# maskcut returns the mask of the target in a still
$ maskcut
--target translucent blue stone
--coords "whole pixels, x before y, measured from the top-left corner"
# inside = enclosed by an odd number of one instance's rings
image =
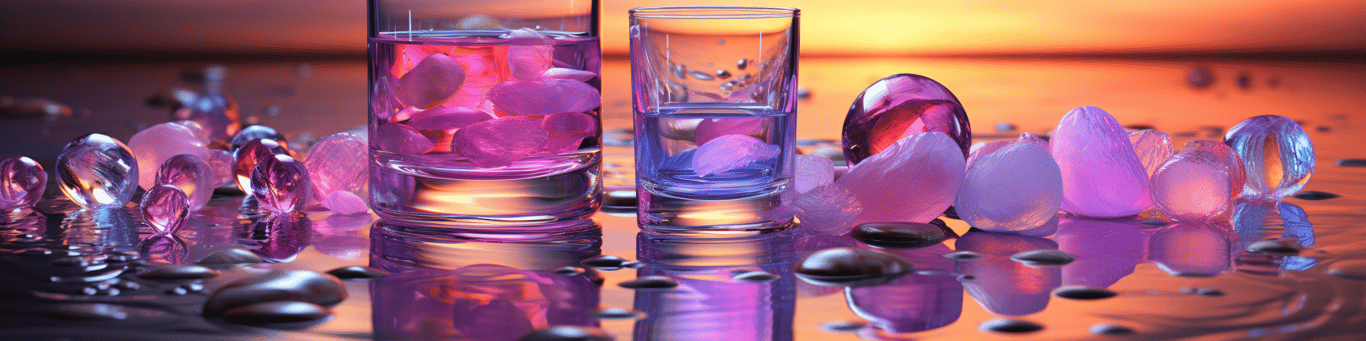
[[[121,207],[130,200],[138,187],[139,167],[129,148],[118,140],[103,134],[93,133],[81,137],[67,144],[58,155],[56,171],[61,189],[72,201],[84,207]]]
[[[1230,146],[1238,155],[1243,163],[1247,177],[1241,196],[1273,199],[1278,200],[1301,190],[1308,182],[1314,170],[1315,159],[1313,146],[1306,132],[1294,121],[1286,117],[1274,115],[1264,115],[1250,118],[1241,122],[1229,130],[1224,139],[1224,143]]]

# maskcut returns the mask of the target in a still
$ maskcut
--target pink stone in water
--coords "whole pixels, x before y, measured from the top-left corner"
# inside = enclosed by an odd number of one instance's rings
[[[209,157],[205,159],[213,173],[213,178],[212,185],[216,187],[228,185],[234,183],[235,173],[234,175],[235,160],[231,152],[223,150],[214,149],[209,151]]]
[[[542,126],[548,133],[548,138],[545,148],[546,152],[555,155],[567,153],[577,150],[580,146],[584,138],[596,136],[599,130],[597,120],[593,115],[575,112],[553,114],[545,117],[542,122]]]
[[[156,174],[155,169],[174,156],[182,154],[190,154],[200,158],[208,158],[208,150],[194,132],[183,125],[168,122],[152,126],[133,135],[128,141],[128,145],[139,164],[148,169],[140,175],[138,181],[140,187],[148,189],[155,185]]]
[[[252,193],[251,180],[252,172],[259,163],[269,156],[277,154],[290,155],[290,152],[285,148],[272,140],[259,139],[249,142],[235,152],[234,159],[234,174],[238,188],[247,193]]]
[[[832,161],[828,158],[820,156],[810,155],[795,155],[795,167],[793,179],[794,188],[799,194],[807,192],[816,188],[830,184],[834,181],[835,169]]]
[[[1128,135],[1134,148],[1136,154],[1143,165],[1146,172],[1150,177],[1174,152],[1171,140],[1168,134],[1155,129],[1144,129],[1129,132]]]
[[[411,128],[431,130],[449,130],[460,129],[476,123],[495,118],[494,116],[478,110],[466,108],[457,108],[437,107],[415,113],[405,124]]]
[[[139,166],[128,147],[118,140],[103,134],[93,133],[83,136],[67,144],[59,154],[55,171],[62,190],[72,201],[86,208],[103,207],[122,207],[131,199],[138,187]]]
[[[300,210],[306,202],[312,190],[307,171],[302,163],[287,155],[276,154],[264,158],[251,173],[251,187],[254,195],[259,201],[260,207],[273,212],[288,212]]]
[[[540,120],[524,117],[505,117],[478,123],[457,131],[451,143],[451,150],[463,156],[476,166],[486,168],[508,166],[515,162],[538,154],[546,144],[548,135]]]
[[[416,65],[398,80],[395,90],[395,97],[405,105],[417,107],[423,109],[429,109],[437,106],[449,99],[459,91],[465,82],[466,71],[464,66],[446,54],[435,53],[426,56]]]
[[[578,81],[558,79],[548,79],[541,81],[511,81],[499,83],[491,88],[488,93],[489,99],[497,109],[509,115],[522,116],[537,116],[568,112],[585,112],[599,107],[601,98],[599,90],[588,84]]]
[[[368,158],[368,147],[365,140],[354,134],[344,132],[325,137],[312,146],[304,163],[310,178],[315,198],[325,198],[334,192],[353,192],[358,191],[366,185],[368,174],[367,162]]]
[[[380,150],[403,155],[419,155],[433,148],[434,143],[420,132],[412,128],[402,124],[381,124],[376,129],[375,135],[377,146]]]
[[[887,147],[883,152],[868,158],[852,168],[835,182],[855,194],[863,206],[863,212],[855,223],[872,222],[910,222],[927,223],[944,212],[953,202],[964,179],[966,165],[957,141],[938,131],[908,136]]]
[[[549,79],[558,79],[573,80],[582,82],[586,82],[598,76],[596,73],[589,71],[567,68],[560,68],[556,67],[545,70],[541,77]]]
[[[960,157],[967,158],[972,138],[968,117],[957,98],[945,87],[929,78],[912,74],[898,74],[879,80],[863,91],[853,103],[843,124],[843,144],[846,157],[852,165],[882,151],[906,136],[924,132],[940,132],[950,137],[961,150]]]
[[[545,72],[551,68],[551,50],[550,46],[542,45],[516,45],[508,47],[508,64],[511,75],[515,78],[521,80],[536,80]]]
[[[1178,221],[1199,222],[1218,220],[1224,217],[1229,209],[1232,188],[1230,172],[1223,157],[1208,152],[1196,150],[1180,152],[1169,159],[1152,176],[1151,193],[1153,200],[1158,208],[1169,217]]]
[[[326,196],[322,202],[322,206],[335,213],[346,215],[363,213],[368,212],[368,208],[367,204],[364,200],[352,193],[347,191],[336,191]]]
[[[1244,187],[1246,179],[1246,174],[1243,164],[1235,151],[1227,145],[1217,141],[1203,140],[1195,140],[1185,143],[1181,150],[1183,152],[1196,150],[1208,152],[1221,157],[1228,168],[1230,173],[1231,190],[1230,192],[1231,196],[1236,197],[1240,195]]]
[[[768,126],[768,118],[759,117],[757,118],[746,118],[704,119],[699,122],[695,130],[695,144],[701,145],[721,136],[734,134],[747,135],[760,134],[764,133],[764,127]]]
[[[1062,173],[1064,194],[1062,209],[1076,215],[1102,218],[1131,216],[1142,212],[1150,206],[1148,176],[1136,154],[1126,132],[1110,114],[1096,107],[1079,107],[1070,111],[1060,120],[1051,139],[1052,155],[1057,162]]]
[[[691,167],[698,176],[706,176],[723,173],[731,170],[736,169],[757,161],[777,157],[780,153],[779,147],[765,142],[757,138],[748,135],[732,134],[716,138],[698,147],[694,153],[691,162]]]
[[[184,221],[190,211],[190,202],[188,196],[175,186],[169,185],[157,185],[144,193],[140,208],[143,217],[154,230],[156,235],[162,235],[174,233],[181,229]]]
[[[41,165],[28,157],[18,156],[0,161],[0,213],[31,207],[37,203],[45,190],[48,177]]]
[[[178,188],[189,200],[190,210],[195,211],[203,208],[210,199],[215,186],[213,182],[215,181],[213,171],[205,161],[197,156],[190,154],[181,154],[171,158],[161,165],[155,176],[155,185],[170,185]]]
[[[954,205],[959,217],[971,226],[988,231],[1003,232],[1017,232],[1031,229],[1045,224],[1057,214],[1062,198],[1063,184],[1059,168],[1047,151],[1033,144],[1021,142],[1012,142],[1006,147],[977,159],[967,170],[964,182],[957,193]]]
[[[831,235],[842,235],[849,232],[855,219],[862,213],[863,206],[854,194],[837,184],[831,183],[804,192],[793,203],[798,209],[797,217],[801,222],[801,228],[818,234]]]

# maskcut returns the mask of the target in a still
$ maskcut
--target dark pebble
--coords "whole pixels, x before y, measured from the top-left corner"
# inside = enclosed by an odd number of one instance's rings
[[[1340,195],[1333,193],[1317,191],[1302,191],[1292,195],[1296,198],[1304,200],[1321,200],[1332,199],[1340,197]]]
[[[645,276],[634,279],[618,283],[620,287],[631,289],[668,289],[676,287],[678,283],[670,278],[662,276]]]
[[[311,303],[326,307],[330,307],[339,303],[347,297],[345,287],[338,279],[315,272],[298,270],[277,270],[258,276],[234,281],[217,290],[206,302],[203,311],[206,316],[217,316],[234,307],[265,302],[280,301],[299,301]]]
[[[43,315],[49,318],[60,320],[125,320],[129,315],[123,307],[115,305],[98,303],[69,303],[55,306],[44,311]]]
[[[860,321],[833,321],[820,324],[820,328],[828,332],[851,332],[859,330],[865,327],[867,323]]]
[[[1034,250],[1017,253],[1011,256],[1011,259],[1032,266],[1060,266],[1068,264],[1076,260],[1071,256],[1063,251],[1047,249],[1049,250]]]
[[[635,319],[641,317],[641,313],[636,311],[618,308],[602,308],[591,314],[598,319]]]
[[[1132,124],[1128,125],[1123,126],[1128,129],[1140,130],[1155,129],[1156,129],[1156,127],[1152,125],[1146,124]]]
[[[979,325],[979,329],[983,331],[988,331],[1004,333],[1026,333],[1035,332],[1043,329],[1043,326],[1029,321],[1007,318],[998,318],[986,321]]]
[[[1129,327],[1121,325],[1105,323],[1101,323],[1090,326],[1089,331],[1092,333],[1102,335],[1130,335],[1136,333],[1133,329]]]
[[[518,341],[609,341],[613,338],[599,328],[576,326],[552,326],[545,329],[538,330],[528,334],[518,339]]]
[[[352,281],[367,281],[381,279],[387,277],[389,274],[368,267],[358,266],[348,266],[346,267],[338,268],[327,271],[327,273],[340,279]]]
[[[864,223],[855,227],[851,234],[855,239],[872,246],[886,248],[920,248],[939,244],[943,242],[947,237],[942,228],[936,225],[920,223]]]
[[[214,277],[221,273],[216,270],[201,266],[191,265],[167,265],[165,266],[160,266],[137,272],[137,276],[145,279],[164,280],[197,279],[202,279]]]
[[[1366,167],[1366,159],[1341,159],[1336,161],[1336,165],[1342,167]]]
[[[1204,296],[1217,297],[1226,295],[1223,291],[1215,289],[1197,288],[1194,293]]]
[[[1326,272],[1327,274],[1341,278],[1366,281],[1366,260],[1351,260],[1333,263]]]
[[[566,266],[553,270],[552,272],[559,275],[568,276],[572,276],[582,274],[585,272],[585,269],[577,267],[570,266]]]
[[[224,312],[222,317],[225,322],[247,325],[256,325],[276,323],[289,323],[311,321],[322,319],[331,315],[330,309],[312,303],[292,301],[278,301],[250,304],[231,308]]]
[[[602,207],[607,208],[621,208],[634,210],[638,204],[636,193],[635,191],[627,190],[619,190],[617,191],[611,191],[604,195]]]
[[[1247,246],[1246,251],[1266,254],[1270,255],[1287,256],[1299,254],[1302,247],[1296,242],[1285,240],[1263,240],[1253,243]]]
[[[977,259],[983,257],[983,255],[975,252],[969,251],[956,251],[948,254],[944,254],[943,257],[952,259],[963,260],[970,260]]]
[[[811,94],[810,90],[806,88],[802,87],[804,88],[798,88],[798,90],[797,94],[799,99],[806,99],[810,98]]]
[[[1056,296],[1064,298],[1079,300],[1091,300],[1109,298],[1118,294],[1105,288],[1085,286],[1065,286],[1055,289],[1052,293]]]
[[[623,268],[637,269],[644,268],[645,264],[641,262],[635,261],[626,261],[621,264]]]
[[[738,281],[756,283],[761,283],[773,281],[779,278],[778,275],[762,271],[747,271],[732,275],[732,279]]]
[[[610,271],[622,269],[623,265],[626,260],[618,256],[612,255],[602,255],[586,259],[580,262],[582,265],[595,268],[601,270]]]
[[[798,277],[811,284],[826,286],[864,286],[885,284],[904,274],[911,272],[914,264],[900,256],[880,251],[845,247],[839,247],[819,251],[810,255],[799,264],[795,271]]]
[[[974,280],[977,278],[975,276],[968,274],[965,274],[958,276],[957,280],[961,282],[964,281],[969,281]]]
[[[1196,66],[1187,72],[1186,80],[1188,85],[1196,89],[1202,89],[1209,88],[1215,81],[1215,77],[1212,71],[1206,66]]]
[[[205,265],[228,265],[265,263],[265,260],[248,250],[237,248],[232,248],[213,252],[197,261],[196,264]]]
[[[1241,89],[1246,90],[1251,89],[1252,83],[1252,78],[1250,74],[1246,72],[1240,72],[1236,78],[1236,82]]]

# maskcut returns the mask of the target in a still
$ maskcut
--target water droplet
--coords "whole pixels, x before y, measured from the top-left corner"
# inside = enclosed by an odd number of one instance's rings
[[[177,286],[166,290],[167,295],[168,294],[180,296],[178,295],[185,295],[189,292],[187,288]]]
[[[737,69],[740,70],[744,70],[748,67],[749,63],[750,62],[746,59],[739,59],[736,63]]]
[[[1118,294],[1105,288],[1084,286],[1064,286],[1054,290],[1053,295],[1064,298],[1079,300],[1091,300],[1109,298]]]
[[[629,289],[668,289],[676,287],[678,283],[672,279],[662,276],[645,276],[622,282],[618,284],[621,287]]]
[[[733,75],[728,71],[723,69],[719,69],[715,71],[714,70],[715,77],[719,79],[727,79],[731,77]]]
[[[368,267],[356,266],[348,266],[327,271],[327,273],[343,280],[360,281],[367,281],[380,279],[388,276],[388,274]]]
[[[820,328],[825,331],[830,332],[851,332],[863,329],[866,325],[866,323],[861,321],[831,321],[820,324]]]
[[[948,236],[946,232],[938,226],[930,224],[916,223],[867,223],[858,225],[851,233],[852,237],[868,245],[885,248],[920,248],[939,244],[945,240]]]
[[[694,78],[698,80],[707,81],[711,81],[716,79],[713,76],[704,72],[695,70],[688,70],[688,74]]]
[[[998,318],[986,321],[979,325],[979,329],[983,331],[988,331],[1004,333],[1026,333],[1035,332],[1043,329],[1043,326],[1030,321],[1008,318]]]
[[[1072,262],[1076,259],[1064,252],[1059,250],[1033,250],[1017,253],[1011,256],[1011,259],[1031,266],[1061,266]]]

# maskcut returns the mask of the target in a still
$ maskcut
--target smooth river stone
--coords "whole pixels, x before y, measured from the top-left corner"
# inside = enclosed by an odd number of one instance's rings
[[[1242,163],[1236,152],[1229,146],[1217,141],[1203,140],[1193,140],[1184,144],[1181,151],[1192,151],[1196,150],[1208,152],[1221,157],[1230,174],[1231,196],[1236,198],[1240,195],[1245,185],[1246,179],[1246,172]]]
[[[875,250],[846,247],[839,247],[815,252],[800,262],[795,271],[796,275],[808,283],[823,286],[845,286],[852,287],[885,284],[904,274],[911,272],[914,265],[903,257],[893,254]]]
[[[265,263],[265,260],[248,250],[237,248],[232,248],[215,251],[195,262],[195,264],[213,266],[223,265],[254,264]]]
[[[190,203],[188,198],[177,186],[167,185],[160,185],[152,188],[144,194],[141,203],[140,209],[144,219],[155,230],[157,235],[170,234],[174,233],[181,229],[184,221],[190,211]]]
[[[59,154],[55,171],[61,189],[68,198],[83,207],[121,207],[130,200],[138,188],[139,166],[128,147],[118,140],[103,134],[94,133],[83,136],[67,144]]]
[[[542,125],[548,134],[547,141],[544,151],[552,155],[556,155],[568,153],[578,150],[584,138],[596,136],[600,128],[597,120],[593,115],[577,112],[569,112],[549,115],[542,120]]]
[[[274,270],[258,276],[241,279],[227,284],[212,294],[204,305],[203,313],[207,316],[220,316],[230,308],[265,302],[288,301],[306,302],[329,308],[339,303],[347,297],[346,287],[336,278],[310,271],[294,270]]]
[[[433,148],[434,143],[420,132],[413,128],[402,124],[389,123],[391,124],[382,124],[377,127],[375,134],[377,140],[376,145],[379,150],[402,155],[419,155]]]
[[[251,185],[251,179],[252,173],[256,166],[266,158],[275,155],[290,155],[290,151],[273,140],[259,139],[247,143],[234,152],[234,166],[233,171],[236,183],[239,189],[246,193],[253,193]]]
[[[1106,218],[1136,215],[1151,206],[1149,195],[1149,178],[1125,131],[1111,115],[1096,107],[1078,107],[1068,112],[1058,124],[1050,141],[1052,156],[1057,162],[1063,178],[1063,193],[1062,210],[1081,216]]]
[[[883,248],[921,248],[939,244],[949,237],[949,233],[937,225],[922,223],[865,223],[859,225],[851,232],[851,236],[859,241],[872,246]]]
[[[781,152],[778,146],[772,145],[752,136],[737,134],[732,134],[719,137],[699,146],[693,154],[690,166],[697,175],[703,177],[722,173],[742,167],[754,162],[779,156]]]
[[[1129,138],[1140,161],[1143,165],[1146,172],[1150,177],[1175,151],[1169,135],[1161,131],[1154,129],[1142,129],[1128,132]]]
[[[342,132],[325,137],[311,147],[304,161],[304,165],[308,172],[315,198],[326,198],[333,193],[341,191],[350,192],[357,192],[364,188],[368,180],[368,146],[364,138],[347,132]]]
[[[940,132],[952,138],[964,159],[968,156],[972,138],[968,117],[958,99],[946,88],[930,78],[912,74],[897,74],[878,81],[868,87],[856,98],[844,121],[842,139],[845,155],[852,165],[881,152],[906,136],[926,132]]]
[[[798,211],[796,216],[801,222],[801,228],[817,234],[838,236],[849,232],[854,221],[862,212],[863,206],[853,194],[839,185],[831,183],[811,190],[798,196],[794,203]]]
[[[405,124],[410,127],[417,129],[434,130],[451,130],[464,128],[470,125],[495,118],[494,116],[479,110],[460,107],[458,108],[450,108],[442,106],[414,113],[411,117]]]
[[[156,175],[156,169],[172,157],[182,154],[190,154],[202,159],[208,157],[208,150],[203,142],[196,137],[195,133],[183,125],[169,122],[152,126],[133,135],[129,140],[127,145],[138,162],[147,171],[140,173],[138,180],[139,186],[144,189],[149,189],[155,185]]]
[[[1314,170],[1315,157],[1312,143],[1303,129],[1294,121],[1286,117],[1273,115],[1264,115],[1250,118],[1237,124],[1225,134],[1224,143],[1228,145],[1237,153],[1245,168],[1246,180],[1242,195],[1279,200],[1301,190],[1309,180]]]
[[[928,222],[942,214],[953,202],[965,175],[965,161],[957,144],[947,135],[935,131],[906,137],[887,147],[884,151],[861,162],[834,182],[855,194],[864,209],[856,222]]]
[[[17,156],[0,161],[0,213],[34,206],[41,198],[46,187],[48,176],[40,164],[30,158],[22,156]]]
[[[833,183],[835,171],[833,161],[825,157],[813,155],[795,155],[795,169],[793,179],[793,185],[798,194],[805,193],[813,189]]]
[[[520,160],[537,155],[542,149],[548,139],[548,134],[539,120],[527,117],[504,117],[474,124],[457,131],[451,142],[451,150],[463,156],[470,162],[479,167],[486,168],[509,166]]]
[[[266,139],[273,140],[283,146],[287,146],[287,142],[284,136],[274,129],[270,127],[261,125],[252,125],[244,128],[232,138],[230,150],[234,151],[252,140],[261,139]]]
[[[1001,232],[1022,231],[1043,225],[1056,215],[1062,200],[1063,185],[1059,167],[1047,151],[1033,144],[1015,142],[997,151],[978,158],[968,169],[963,184],[958,191],[954,204],[958,216],[971,226],[984,230]]]
[[[203,159],[191,154],[181,154],[167,160],[156,173],[155,185],[170,185],[176,187],[188,197],[190,205],[190,210],[195,211],[202,209],[212,197],[212,192],[216,186],[213,171],[207,162]]]
[[[437,106],[454,96],[464,85],[466,74],[465,67],[459,62],[444,54],[436,53],[426,56],[398,80],[394,90],[395,96],[404,105],[416,107],[423,109],[429,109]]]
[[[290,212],[302,209],[312,191],[307,171],[302,163],[289,156],[277,154],[263,159],[251,173],[251,186],[253,194],[259,202],[261,208],[274,212]]]
[[[1231,175],[1222,157],[1203,151],[1184,151],[1168,159],[1151,178],[1151,196],[1158,209],[1171,218],[1178,221],[1199,222],[1227,219],[1230,208]]]
[[[558,79],[547,79],[540,81],[509,81],[500,83],[490,88],[488,93],[489,99],[498,110],[509,115],[520,116],[540,116],[566,112],[585,112],[599,107],[601,99],[599,90],[588,84],[578,81]]]

